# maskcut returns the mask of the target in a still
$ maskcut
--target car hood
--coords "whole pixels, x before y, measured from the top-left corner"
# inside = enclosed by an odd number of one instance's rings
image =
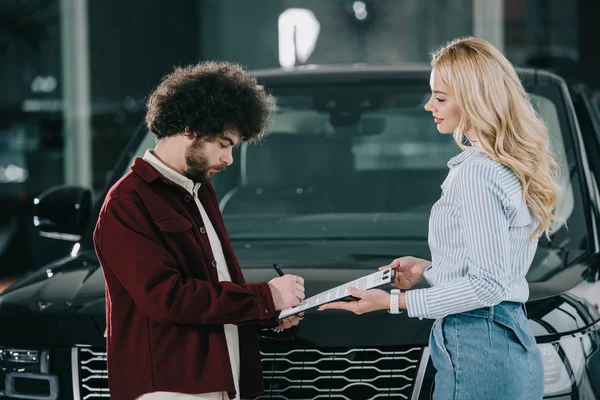
[[[105,282],[94,251],[82,251],[75,257],[66,257],[33,273],[16,283],[0,296],[0,314],[5,328],[0,331],[0,343],[9,344],[70,345],[81,344],[103,346],[105,342]],[[304,276],[307,297],[370,273],[399,256],[410,254],[417,257],[430,258],[426,241],[375,240],[371,241],[326,240],[316,241],[253,241],[235,240],[233,244],[247,281],[256,283],[268,281],[276,276],[271,264],[276,263],[287,273]],[[409,318],[406,313],[392,317],[384,311],[358,316],[342,311],[319,312],[313,309],[309,311],[300,328],[296,340],[307,345],[330,346],[360,345],[369,346],[427,345],[432,320]],[[535,325],[535,333],[539,336],[580,330],[592,321],[595,309],[582,299],[569,295],[559,294],[569,289],[550,284],[554,277],[539,272],[540,268],[563,259],[548,249],[540,249],[532,267],[532,288],[538,285],[540,289],[532,290],[533,301],[528,303],[529,319],[545,321]],[[557,318],[554,311],[560,308],[560,313],[576,313],[577,317]],[[586,315],[580,315],[582,309],[586,310]]]

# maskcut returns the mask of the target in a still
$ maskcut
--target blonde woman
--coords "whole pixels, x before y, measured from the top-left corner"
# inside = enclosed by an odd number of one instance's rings
[[[433,54],[430,83],[432,95],[424,108],[432,114],[439,133],[453,135],[462,152],[449,161],[449,173],[442,186],[442,196],[431,210],[429,240],[432,262],[412,257],[403,257],[382,268],[395,268],[397,276],[394,286],[408,290],[424,277],[432,287],[391,294],[381,290],[350,290],[359,301],[328,303],[319,309],[344,309],[359,314],[382,309],[406,309],[410,317],[435,319],[430,338],[431,357],[436,370],[434,399],[539,399],[543,398],[544,376],[541,355],[529,327],[523,304],[529,297],[528,285],[525,277],[531,264],[540,236],[549,234],[558,195],[556,164],[550,155],[547,129],[536,113],[512,65],[497,49],[482,39],[465,38],[455,40]]]

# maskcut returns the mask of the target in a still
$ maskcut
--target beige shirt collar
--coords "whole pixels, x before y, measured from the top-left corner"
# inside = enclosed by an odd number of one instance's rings
[[[154,149],[148,149],[142,158],[155,168],[166,178],[186,189],[189,192],[193,194],[200,188],[201,184],[199,183],[195,183],[190,179],[169,167],[154,155]]]

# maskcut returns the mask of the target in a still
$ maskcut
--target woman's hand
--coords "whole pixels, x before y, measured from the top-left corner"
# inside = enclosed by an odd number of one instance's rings
[[[318,308],[319,311],[330,309],[339,309],[353,312],[356,314],[362,314],[373,311],[385,309],[389,309],[390,303],[390,294],[382,289],[361,290],[354,288],[347,288],[352,296],[358,299],[357,301],[339,301],[326,304],[323,305]]]
[[[407,290],[422,280],[424,271],[431,263],[430,261],[409,256],[398,258],[388,265],[380,267],[379,270],[391,268],[395,269],[396,273],[395,282],[391,285],[400,289]]]

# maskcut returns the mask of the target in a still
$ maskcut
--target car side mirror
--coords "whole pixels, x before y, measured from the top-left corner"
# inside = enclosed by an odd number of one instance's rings
[[[91,190],[87,188],[76,186],[57,186],[44,192],[38,197],[34,199],[34,215],[33,219],[34,225],[38,227],[41,236],[51,238],[72,241],[78,241],[85,230],[90,219],[93,207],[92,196]]]

